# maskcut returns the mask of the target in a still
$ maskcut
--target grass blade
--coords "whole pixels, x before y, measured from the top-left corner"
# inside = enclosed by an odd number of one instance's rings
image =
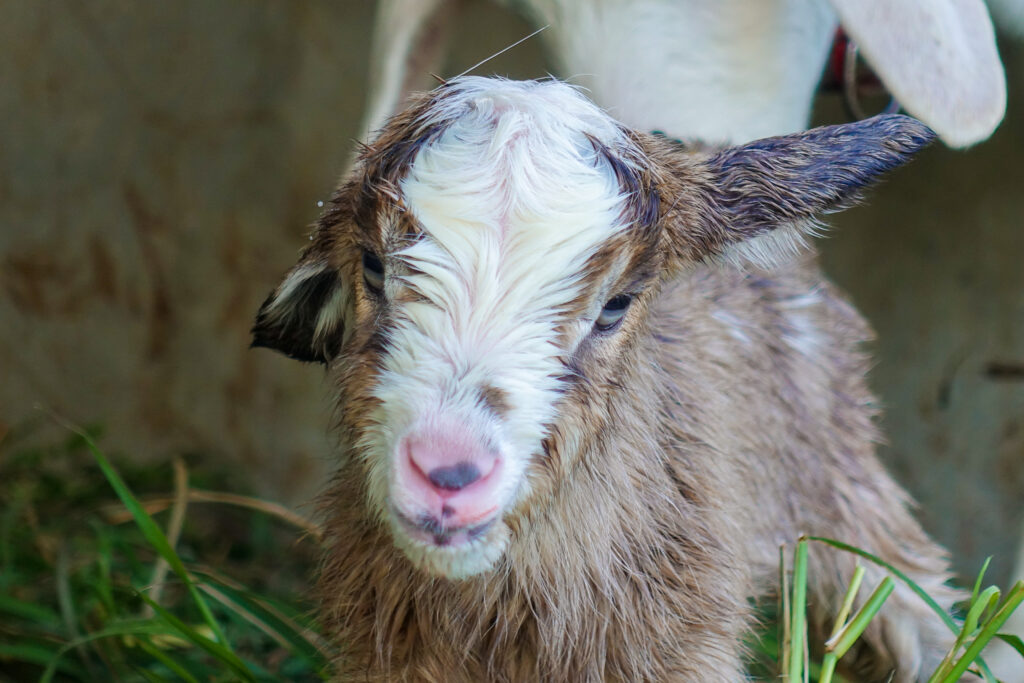
[[[231,585],[207,575],[200,588],[227,608],[235,612],[304,661],[314,670],[325,676],[330,660],[329,646],[311,630],[303,626],[262,601],[251,592]]]
[[[782,644],[781,671],[783,675],[789,671],[789,661],[791,634],[790,629],[791,623],[791,596],[787,571],[785,565],[785,546],[783,543],[779,551],[779,563],[781,594],[780,625],[781,633],[779,640]]]
[[[806,538],[800,538],[797,544],[794,564],[789,655],[789,670],[787,674],[789,683],[801,683],[804,679],[804,666],[806,638],[806,609],[807,563],[808,547]]]
[[[954,634],[959,635],[960,631],[951,615],[946,612],[934,599],[906,574],[884,560],[875,555],[857,547],[831,538],[814,536],[807,536],[808,540],[818,542],[860,556],[885,569],[902,582],[934,611]],[[996,679],[983,659],[979,657],[976,662],[987,683],[996,683]]]
[[[245,681],[255,682],[256,678],[248,667],[236,654],[219,642],[205,637],[193,628],[151,599],[143,593],[139,593],[138,597],[151,607],[155,614],[180,633],[183,637],[194,645],[202,649],[229,668]]]
[[[847,625],[847,621],[860,588],[865,572],[864,566],[858,563],[849,584],[829,638],[830,641],[835,640]],[[821,669],[818,677],[819,683],[831,683],[835,674],[835,671],[840,655],[832,651],[827,651],[823,657]]]
[[[220,504],[256,511],[305,531],[304,537],[310,538],[318,544],[323,543],[323,531],[317,523],[280,504],[253,497],[227,492],[190,488],[187,492],[187,503]],[[148,513],[155,514],[173,506],[175,498],[161,495],[143,498],[139,500]],[[118,506],[103,508],[104,515],[112,525],[122,523],[129,519]]]
[[[956,683],[971,664],[977,659],[984,648],[1017,608],[1024,600],[1024,581],[1019,581],[1010,591],[1002,606],[984,626],[968,647],[964,654],[956,663],[948,674],[942,679],[940,683]]]
[[[112,573],[113,559],[113,544],[111,540],[109,530],[94,520],[90,520],[90,526],[93,530],[98,543],[95,563],[97,575],[91,584],[108,614],[113,614],[117,611],[114,597]]]
[[[826,653],[823,659],[819,683],[831,683],[838,661],[861,635],[868,624],[891,593],[895,585],[893,579],[887,576],[879,586],[856,616],[826,643]]]
[[[88,634],[67,643],[54,653],[52,653],[39,683],[49,683],[58,669],[63,667],[62,659],[69,651],[101,639],[115,637],[134,636],[157,633],[168,633],[167,629],[149,621],[123,622]]]
[[[170,545],[162,530],[145,510],[104,455],[89,436],[82,430],[66,425],[81,438],[99,465],[103,473],[125,506],[131,513],[138,527],[148,542],[168,564],[183,583],[218,642],[229,648],[227,640],[220,626],[214,617],[207,604],[197,589],[179,557]]]
[[[1009,645],[1017,651],[1024,659],[1024,641],[1020,636],[1002,633],[996,635],[996,637]]]
[[[837,636],[826,643],[826,648],[835,653],[837,660],[843,656],[862,634],[870,622],[876,615],[895,588],[895,580],[890,576],[886,576],[865,603],[847,625],[843,627]]]
[[[944,657],[939,666],[929,679],[929,683],[934,683],[943,679],[952,668],[961,649],[968,638],[974,636],[985,613],[998,603],[1000,595],[998,588],[992,586],[978,594],[977,585],[972,593],[973,597],[963,625],[954,644]]]
[[[836,618],[833,630],[830,635],[830,639],[835,638],[846,624],[846,620],[851,612],[866,570],[858,563],[855,568],[854,574],[848,587],[840,610]]]
[[[173,549],[177,546],[183,527],[187,505],[188,479],[188,473],[183,460],[178,456],[173,462],[174,474],[174,503],[171,509],[171,514],[168,522],[166,535],[169,547]],[[150,583],[149,596],[157,603],[161,602],[161,597],[169,567],[167,560],[163,557],[159,557],[155,565]]]
[[[138,642],[139,647],[153,658],[161,663],[187,683],[200,683],[190,672],[175,661],[146,638],[140,638]]]
[[[984,576],[993,556],[989,556],[985,560],[981,569],[977,577],[972,591],[971,604],[972,604],[976,601]]]
[[[75,608],[75,603],[71,587],[71,577],[69,552],[66,546],[62,545],[58,553],[55,571],[56,594],[61,618],[67,637],[73,641],[80,640],[82,634],[78,627],[78,618]],[[85,650],[78,649],[76,653],[91,677],[96,678],[96,671]]]
[[[53,664],[58,671],[81,678],[85,675],[83,669],[69,661],[62,661],[58,658],[61,654],[60,648],[49,647],[42,644],[31,643],[9,644],[0,643],[0,660],[11,660],[43,666]]]
[[[979,624],[984,622],[987,614],[991,609],[998,605],[1001,594],[998,588],[993,585],[982,591],[979,597],[972,604],[965,619],[963,631],[969,636],[973,634],[977,629]]]
[[[874,555],[859,548],[831,538],[812,536],[807,536],[808,540],[822,543],[854,554],[869,560],[873,563],[884,568],[899,579],[924,601],[944,622],[954,633],[958,632],[956,624],[952,617],[925,591],[904,573],[889,563]]]
[[[19,600],[7,595],[0,594],[0,613],[14,617],[44,624],[52,624],[61,618],[55,611],[40,605]]]

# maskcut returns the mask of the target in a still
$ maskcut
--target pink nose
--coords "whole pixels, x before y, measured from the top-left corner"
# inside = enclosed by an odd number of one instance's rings
[[[440,495],[445,497],[462,490],[484,478],[491,472],[497,460],[496,455],[488,448],[482,445],[470,431],[459,423],[443,429],[422,429],[408,436],[405,443],[405,450],[416,473]]]
[[[450,535],[460,533],[469,541],[468,533],[490,522],[500,506],[503,472],[502,457],[466,424],[454,420],[417,428],[403,438],[396,453],[395,486],[392,492],[393,500],[400,515],[426,537],[442,535],[448,542]]]

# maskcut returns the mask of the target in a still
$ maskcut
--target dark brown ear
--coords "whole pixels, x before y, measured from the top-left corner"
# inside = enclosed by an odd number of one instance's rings
[[[349,293],[336,268],[314,253],[308,251],[261,306],[252,329],[253,340],[250,347],[264,347],[274,349],[301,361],[326,363],[339,352],[344,331],[344,314],[349,305]]]
[[[667,218],[673,250],[683,259],[698,260],[715,255],[769,265],[801,248],[807,235],[814,233],[819,216],[855,205],[866,188],[878,181],[884,173],[901,165],[935,138],[934,133],[918,120],[902,115],[883,115],[849,124],[823,127],[804,132],[754,141],[700,158],[677,146],[677,158],[669,161],[669,180],[662,189],[664,203],[675,207]]]

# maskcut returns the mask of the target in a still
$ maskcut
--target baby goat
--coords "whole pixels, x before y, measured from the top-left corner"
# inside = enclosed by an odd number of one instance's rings
[[[754,142],[720,151],[701,151],[619,125],[571,87],[557,81],[515,82],[469,77],[429,92],[388,122],[329,204],[299,262],[259,310],[253,343],[327,365],[335,384],[342,457],[337,477],[324,499],[329,543],[320,583],[323,620],[345,649],[338,675],[355,680],[491,681],[737,681],[744,678],[741,637],[753,625],[749,600],[777,582],[778,547],[804,533],[830,535],[869,549],[900,568],[949,605],[945,556],[907,512],[908,497],[875,460],[875,404],[864,382],[868,361],[859,347],[871,335],[862,319],[820,274],[805,240],[820,215],[852,204],[862,189],[932,140],[931,131],[909,117],[889,116]],[[913,680],[951,641],[942,622],[902,586],[890,599],[855,662],[863,675]],[[811,603],[822,623],[855,564],[846,553],[814,552]]]

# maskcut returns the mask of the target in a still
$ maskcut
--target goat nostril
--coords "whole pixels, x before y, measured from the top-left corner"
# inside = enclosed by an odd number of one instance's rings
[[[461,462],[452,466],[435,468],[428,473],[428,478],[433,485],[441,490],[457,491],[477,481],[481,476],[481,472],[475,464],[467,462]]]

